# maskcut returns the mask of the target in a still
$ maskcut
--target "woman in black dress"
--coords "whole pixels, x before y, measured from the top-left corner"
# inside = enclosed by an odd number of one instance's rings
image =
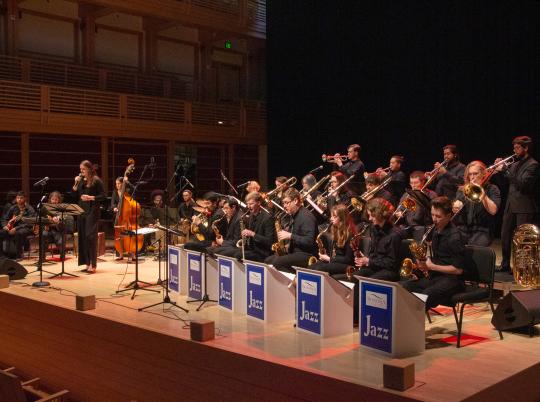
[[[78,259],[78,265],[86,265],[86,269],[82,270],[93,274],[96,270],[97,260],[98,227],[100,216],[100,203],[105,199],[105,195],[103,183],[96,173],[96,166],[86,159],[80,163],[80,174],[75,179],[73,189],[78,199],[78,204],[85,212],[78,217],[77,227],[78,231],[78,248],[79,252]]]

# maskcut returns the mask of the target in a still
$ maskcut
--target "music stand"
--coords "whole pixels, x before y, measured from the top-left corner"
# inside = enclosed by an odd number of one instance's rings
[[[77,204],[60,203],[58,204],[45,203],[43,205],[46,211],[54,215],[61,214],[60,220],[64,223],[64,227],[62,231],[62,239],[61,256],[60,254],[61,262],[61,272],[55,274],[48,278],[51,279],[59,276],[68,275],[73,277],[77,277],[79,276],[74,274],[65,272],[65,258],[66,236],[66,226],[64,220],[64,216],[78,216],[84,213],[84,210]]]
[[[164,304],[169,304],[182,310],[187,313],[190,311],[180,306],[175,302],[171,301],[169,294],[168,283],[169,285],[169,279],[168,258],[166,259],[167,263],[164,265],[166,266],[165,275],[165,284],[164,288],[165,290],[162,302],[155,303],[138,309],[138,311],[143,311],[149,308]],[[184,235],[181,232],[158,225],[157,228],[165,232],[165,236],[166,242],[165,249],[168,250],[168,239],[170,233],[177,235]],[[161,271],[159,275],[161,278]],[[163,281],[162,284],[163,287]]]

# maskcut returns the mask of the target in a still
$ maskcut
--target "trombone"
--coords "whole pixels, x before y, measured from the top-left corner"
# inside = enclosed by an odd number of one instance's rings
[[[493,164],[485,169],[484,176],[479,184],[473,183],[475,182],[470,182],[463,186],[463,193],[466,198],[470,201],[476,203],[480,203],[483,198],[485,193],[484,186],[492,175],[496,172],[497,168],[502,165],[506,168],[517,162],[518,154],[514,154],[501,160]]]
[[[344,162],[348,160],[348,156],[344,155],[340,155],[339,153],[335,155],[323,154],[321,157],[323,162],[332,163],[336,163],[334,162],[338,159],[340,159]]]
[[[386,176],[384,180],[378,185],[372,189],[363,193],[359,198],[360,199],[353,197],[348,207],[350,212],[357,211],[362,212],[365,204],[373,198],[378,192],[389,184],[392,178],[391,176]]]

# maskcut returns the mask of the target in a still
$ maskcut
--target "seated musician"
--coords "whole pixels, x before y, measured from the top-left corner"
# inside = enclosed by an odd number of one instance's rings
[[[316,177],[312,174],[306,174],[302,179],[302,187],[301,194],[303,195],[307,193],[317,182]],[[309,197],[314,200],[315,199],[322,193],[318,190],[318,189],[309,193]]]
[[[391,281],[395,281],[399,280],[399,254],[401,243],[401,236],[398,230],[394,228],[389,219],[394,210],[393,206],[386,200],[382,198],[374,198],[368,202],[366,208],[371,225],[370,236],[370,247],[367,255],[355,258],[355,264],[359,269],[357,274],[361,276]]]
[[[187,249],[201,252],[205,252],[207,248],[211,246],[216,237],[214,232],[212,229],[212,223],[217,220],[223,218],[223,211],[218,207],[219,197],[215,192],[208,192],[203,197],[206,204],[198,215],[194,215],[192,219],[191,229],[192,235],[191,240],[183,245]]]
[[[44,227],[42,234],[43,247],[42,248],[44,253],[49,244],[53,243],[59,248],[61,256],[63,259],[65,250],[63,246],[64,234],[73,233],[74,227],[74,218],[70,215],[64,215],[63,218],[58,214],[48,213],[48,218],[43,218],[43,222],[47,223]],[[62,194],[58,191],[52,191],[49,196],[48,203],[53,204],[60,204],[63,199]]]
[[[141,226],[148,226],[152,227],[157,224],[166,225],[167,223],[171,225],[176,223],[176,213],[174,209],[168,208],[168,217],[166,216],[165,212],[165,207],[163,198],[165,193],[160,189],[152,191],[150,197],[152,201],[152,204],[150,208],[143,208],[141,216]]]
[[[245,259],[262,262],[272,254],[272,245],[275,240],[275,230],[273,220],[270,214],[262,209],[261,205],[262,199],[261,195],[256,192],[248,194],[245,199],[249,212],[247,217],[245,217],[245,228],[241,233],[244,243],[244,254],[242,254],[242,248],[237,248],[232,256],[238,259],[245,255]]]
[[[285,255],[273,255],[268,257],[264,262],[272,265],[278,269],[291,272],[294,272],[292,266],[307,267],[308,263],[310,257],[316,254],[317,247],[315,241],[317,234],[317,224],[316,219],[311,212],[302,206],[302,201],[299,191],[294,188],[289,188],[285,193],[283,197],[283,205],[286,211],[288,219],[288,226],[282,226],[281,230],[277,232],[278,241],[284,242],[288,243]]]
[[[488,182],[483,184],[484,192],[480,199],[480,202],[474,202],[466,198],[462,189],[458,190],[453,206],[453,214],[459,213],[454,220],[454,223],[458,228],[462,234],[467,244],[488,247],[492,242],[492,233],[494,226],[494,219],[496,214],[499,209],[501,201],[500,189],[495,185]],[[468,164],[465,170],[464,177],[464,182],[465,186],[471,183],[482,185],[483,180],[486,174],[486,167],[484,163],[480,161],[473,161]]]
[[[251,193],[256,192],[256,193],[260,192],[261,187],[259,183],[256,181],[249,181],[248,185],[246,186],[246,190],[248,194]]]
[[[383,177],[377,173],[371,173],[366,176],[365,180],[366,184],[366,192],[371,192],[376,190],[380,186],[383,181]],[[387,201],[392,205],[394,200],[392,193],[386,188],[381,188],[369,197],[368,201],[376,197],[385,199]]]
[[[432,223],[431,218],[431,200],[438,196],[434,191],[424,187],[426,180],[425,173],[421,171],[413,171],[409,177],[409,181],[411,188],[401,197],[399,207],[396,209],[394,222],[400,226],[403,232],[403,237],[412,238],[419,240],[423,236],[426,227]],[[412,198],[415,206],[415,210],[406,209],[402,206],[406,198]]]
[[[191,220],[195,212],[193,208],[195,206],[195,202],[193,199],[193,195],[192,190],[186,189],[182,191],[182,196],[183,202],[179,206],[178,211],[180,220],[184,219]]]
[[[337,171],[333,171],[331,175],[329,182],[329,189],[327,199],[327,211],[331,211],[334,206],[339,204],[348,205],[354,193],[349,187],[348,184],[342,185],[346,180],[348,178],[342,173]]]
[[[407,178],[405,173],[401,169],[402,164],[404,160],[404,157],[399,155],[395,155],[391,157],[389,164],[389,170],[387,173],[383,168],[378,168],[375,173],[377,173],[384,180],[389,174],[391,178],[390,182],[386,188],[391,195],[391,200],[392,205],[396,206],[399,200],[404,193],[407,186]]]
[[[224,214],[222,219],[219,222],[214,220],[214,234],[216,234],[215,240],[211,247],[207,247],[207,251],[211,254],[219,254],[227,256],[232,256],[236,251],[236,244],[240,238],[240,227],[239,220],[242,213],[238,203],[235,199],[226,197],[222,209]],[[219,235],[215,233],[216,229],[219,233]]]
[[[14,205],[7,211],[6,215],[2,218],[0,234],[0,256],[3,256],[3,241],[13,239],[15,244],[16,252],[15,258],[20,259],[23,255],[23,249],[26,238],[32,234],[33,224],[22,221],[22,218],[35,217],[35,210],[30,205],[26,203],[26,197],[24,191],[19,191],[16,196]]]
[[[285,184],[287,181],[287,177],[283,176],[278,176],[275,180],[275,190],[279,187],[279,191],[274,193],[270,198],[266,200],[267,204],[266,205],[269,209],[275,215],[283,211],[278,207],[283,207],[282,201],[285,191],[289,188],[287,184]],[[274,204],[278,204],[277,206]]]
[[[8,211],[15,203],[15,201],[17,193],[16,191],[11,190],[7,192],[5,199],[5,203],[2,209],[1,213],[0,218],[2,218],[6,215]]]
[[[329,241],[326,246],[322,239],[321,235],[318,236],[319,250],[319,262],[308,266],[311,269],[328,272],[332,275],[342,275],[346,273],[347,267],[353,265],[354,261],[354,254],[351,246],[351,242],[356,232],[356,228],[350,215],[347,206],[339,203],[332,208],[330,219],[331,223]],[[321,251],[321,244],[326,249]]]
[[[418,279],[409,280],[403,284],[404,288],[413,292],[427,294],[426,311],[448,300],[454,294],[460,292],[463,288],[464,284],[461,276],[464,270],[465,250],[464,242],[459,231],[451,221],[452,217],[452,202],[445,196],[435,198],[431,203],[431,215],[435,226],[432,239],[432,252],[433,256],[424,261],[417,261],[418,268],[429,275],[420,275]]]

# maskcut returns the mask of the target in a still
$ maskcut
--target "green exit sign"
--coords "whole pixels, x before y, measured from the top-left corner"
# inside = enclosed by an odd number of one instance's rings
[[[225,43],[225,47],[226,49],[230,49],[232,48],[232,44],[230,40],[226,40]]]

